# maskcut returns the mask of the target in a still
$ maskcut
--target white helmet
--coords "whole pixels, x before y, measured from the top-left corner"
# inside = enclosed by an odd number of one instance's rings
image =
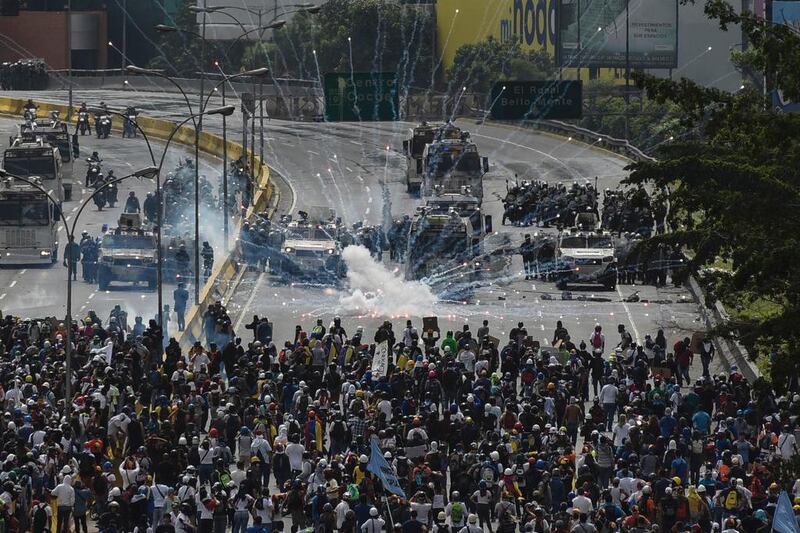
[[[376,517],[379,515],[378,511],[376,507],[371,507],[370,512],[370,516],[375,517]]]
[[[499,452],[495,451],[492,451],[490,454],[490,459],[495,462],[499,461],[500,457],[500,456]]]
[[[359,462],[362,463],[368,463],[369,461],[368,457],[366,455],[362,454],[359,458]]]

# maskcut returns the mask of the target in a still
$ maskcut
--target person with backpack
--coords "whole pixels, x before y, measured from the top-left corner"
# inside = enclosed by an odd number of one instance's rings
[[[723,518],[730,516],[738,516],[738,513],[744,508],[744,499],[735,483],[726,489],[721,491],[718,496]]]
[[[49,532],[52,516],[50,505],[45,502],[41,502],[38,500],[33,500],[30,512],[31,533],[42,533]],[[76,523],[76,532],[77,530],[77,521]]]
[[[498,533],[512,533],[516,530],[517,522],[516,507],[513,500],[513,495],[507,492],[503,492],[501,495],[501,500],[496,504],[494,512],[498,523]]]
[[[468,517],[468,524],[456,532],[454,533],[482,533],[484,528],[476,525],[478,521],[478,516],[475,514],[470,514]],[[489,528],[490,533],[492,528]]]
[[[467,513],[466,505],[460,501],[460,493],[457,491],[453,491],[451,500],[447,505],[445,509],[445,515],[449,518],[452,529],[452,531],[458,531],[466,525]]]

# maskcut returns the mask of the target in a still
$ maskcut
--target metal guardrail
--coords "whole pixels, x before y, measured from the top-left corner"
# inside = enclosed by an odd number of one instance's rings
[[[112,75],[125,75],[133,77],[138,75],[121,68],[110,68],[108,69],[72,69],[71,74],[76,77],[106,77]],[[286,78],[269,78],[269,81],[264,81],[264,85],[274,85],[276,81],[279,85],[299,87],[315,87],[319,84],[318,80],[308,79]],[[68,75],[70,71],[67,69],[48,69],[47,72],[52,75],[63,77]],[[200,81],[200,72],[196,72],[194,77],[173,77],[178,81]],[[206,79],[215,79],[220,80],[224,77],[220,72],[205,72]],[[236,81],[246,80],[250,78],[242,77]]]

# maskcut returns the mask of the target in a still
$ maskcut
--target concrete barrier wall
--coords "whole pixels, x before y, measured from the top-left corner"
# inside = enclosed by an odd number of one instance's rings
[[[182,347],[187,350],[195,341],[203,338],[203,315],[210,305],[222,299],[230,290],[242,267],[236,257],[238,252],[235,248],[222,262],[218,262],[210,276],[200,291],[199,305],[194,305],[188,310],[186,318],[186,329],[178,338]],[[227,141],[228,160],[234,160],[244,155],[252,157],[259,172],[256,180],[253,201],[246,214],[245,219],[252,217],[256,213],[265,212],[269,209],[274,189],[271,183],[270,167],[262,163],[259,157],[249,151],[245,152],[241,145],[231,141]],[[178,123],[160,118],[140,116],[136,122],[149,138],[165,140],[173,133]],[[202,130],[198,138],[199,150],[205,154],[221,158],[223,152],[223,139],[219,136]],[[0,96],[0,114],[22,117],[26,100]],[[172,141],[188,146],[195,146],[195,130],[190,126],[182,126],[175,134]],[[58,111],[63,120],[68,114],[68,106],[46,102],[34,101],[38,108],[40,116],[49,116],[51,111]],[[72,125],[77,121],[77,107],[73,107]],[[241,221],[233,229],[233,235],[238,234]],[[121,121],[115,121],[119,128]]]

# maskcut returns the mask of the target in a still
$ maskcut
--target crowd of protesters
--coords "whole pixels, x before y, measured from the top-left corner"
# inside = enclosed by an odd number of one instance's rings
[[[374,332],[340,319],[297,325],[294,332],[275,332],[269,319],[257,317],[236,333],[222,304],[210,307],[203,324],[210,341],[183,349],[174,338],[164,342],[156,320],[129,319],[118,306],[105,321],[92,310],[73,327],[70,397],[65,398],[66,325],[54,319],[34,320],[5,315],[0,322],[2,424],[0,428],[0,532],[64,532],[257,533],[282,530],[377,533],[381,531],[464,533],[530,531],[539,533],[640,531],[761,532],[787,520],[786,499],[800,498],[795,431],[800,395],[777,396],[767,385],[755,389],[736,368],[714,375],[715,346],[705,337],[667,339],[662,330],[638,343],[621,324],[609,337],[599,325],[583,339],[573,339],[559,321],[547,349],[532,343],[522,322],[501,339],[488,321],[474,331],[440,332],[416,319],[395,325],[387,321]],[[398,481],[389,491],[387,477]],[[790,501],[787,516],[795,520]]]

